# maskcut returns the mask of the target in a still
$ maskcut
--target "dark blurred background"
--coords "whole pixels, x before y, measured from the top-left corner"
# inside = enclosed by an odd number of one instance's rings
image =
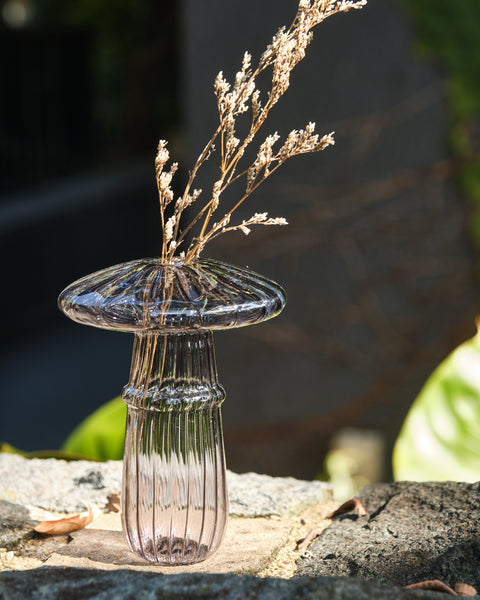
[[[319,474],[333,435],[347,428],[377,432],[384,445],[384,478],[389,478],[389,454],[404,417],[424,381],[441,359],[474,332],[478,293],[475,275],[476,255],[468,234],[472,210],[458,184],[467,158],[449,145],[452,120],[447,66],[418,54],[422,22],[399,0],[370,0],[366,9],[335,17],[320,25],[306,60],[294,72],[291,88],[267,121],[265,135],[277,131],[282,135],[313,120],[321,134],[336,130],[336,146],[322,153],[292,160],[242,207],[241,219],[259,211],[287,217],[290,227],[257,229],[247,239],[241,234],[223,237],[207,251],[210,256],[255,269],[284,285],[288,295],[288,307],[280,317],[262,325],[215,335],[219,376],[228,393],[223,412],[229,468],[310,477]],[[84,328],[67,320],[56,308],[56,296],[70,282],[97,269],[142,256],[158,255],[161,241],[153,167],[157,139],[168,139],[171,155],[182,164],[176,183],[179,192],[187,171],[217,125],[212,83],[219,69],[232,81],[246,48],[257,58],[280,25],[290,23],[298,3],[294,0],[162,0],[0,0],[0,242],[2,257],[1,400],[0,439],[26,451],[57,447],[85,416],[119,393],[128,376],[132,336]],[[215,163],[210,159],[197,187],[206,189],[215,176]],[[479,141],[474,121],[467,133]]]

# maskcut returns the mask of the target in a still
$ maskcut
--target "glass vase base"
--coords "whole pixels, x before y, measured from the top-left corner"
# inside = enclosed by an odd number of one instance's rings
[[[187,540],[177,537],[174,538],[163,538],[157,541],[155,548],[151,540],[145,540],[140,547],[136,548],[129,544],[130,548],[135,554],[152,563],[169,566],[193,564],[204,561],[213,553],[206,544],[199,544],[193,540]]]

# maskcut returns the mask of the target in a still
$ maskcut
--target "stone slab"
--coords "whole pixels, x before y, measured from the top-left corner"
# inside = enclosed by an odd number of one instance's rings
[[[227,478],[230,507],[230,515],[235,516],[249,517],[268,516],[274,515],[285,517],[300,513],[310,505],[329,502],[333,500],[333,492],[330,484],[318,481],[303,481],[288,477],[272,477],[255,473],[247,473],[239,475],[228,471]]]
[[[297,562],[299,576],[355,576],[380,583],[405,585],[427,580],[438,579],[452,587],[458,582],[467,583],[480,590],[480,537],[479,533],[480,515],[480,484],[446,482],[424,483],[400,482],[394,484],[366,486],[357,494],[368,514],[360,518],[348,514],[337,518],[309,547],[306,555]]]
[[[52,511],[70,513],[81,512],[93,508],[104,508],[109,494],[121,492],[121,461],[110,461],[105,463],[85,461],[67,461],[52,459],[26,459],[20,456],[9,454],[0,454],[0,498],[23,505],[29,505]]]
[[[148,563],[132,553],[129,549],[121,531],[120,517],[115,514],[116,524],[111,522],[107,525],[108,529],[102,529],[102,517],[85,529],[70,534],[73,541],[58,549],[46,562],[46,566],[67,566],[79,568],[93,568],[111,570],[126,568],[132,568],[136,570],[167,574],[184,573],[219,573],[256,574],[264,569],[288,539],[292,524],[286,520],[260,518],[254,519],[230,519],[225,537],[220,550],[205,561],[194,565],[175,567],[162,567]]]
[[[84,461],[67,461],[52,459],[26,459],[17,455],[0,454],[0,498],[18,504],[37,507],[50,511],[70,513],[80,512],[93,508],[103,509],[106,505],[110,494],[120,492],[121,487],[122,465],[121,461],[96,462]],[[264,517],[272,515],[284,516],[300,512],[309,505],[331,501],[333,497],[331,485],[316,481],[301,481],[291,478],[277,478],[253,473],[237,475],[227,471],[227,482],[229,491],[230,515],[241,517]]]
[[[83,461],[68,462],[54,459],[26,459],[17,455],[0,454],[0,510],[3,506],[4,528],[0,522],[0,570],[23,569],[44,563],[51,566],[70,566],[78,568],[119,569],[126,567],[138,570],[163,572],[160,567],[145,562],[130,552],[121,532],[121,522],[119,513],[102,513],[85,529],[62,536],[43,536],[32,531],[35,522],[62,517],[66,513],[76,513],[92,507],[95,513],[105,510],[109,494],[120,492],[122,467],[121,461],[102,463]],[[251,473],[240,475],[227,472],[231,518],[221,550],[204,562],[188,567],[163,567],[166,574],[186,572],[256,574],[268,568],[279,551],[290,539],[294,524],[293,516],[302,514],[306,507],[312,507],[332,500],[331,485],[319,482],[304,482],[289,478],[277,478]]]
[[[438,599],[438,593],[389,587],[356,579],[334,578],[296,578],[292,579],[258,578],[252,576],[191,574],[162,576],[151,573],[141,573],[124,569],[113,572],[65,567],[44,567],[29,571],[0,573],[0,599],[5,600],[64,600],[68,598],[81,598],[85,600],[132,600],[137,598],[171,600],[199,599],[206,600],[236,600],[246,598],[250,600],[308,600],[392,600]]]
[[[240,512],[267,513],[271,516],[231,518],[221,550],[201,564],[182,567],[158,567],[142,561],[130,552],[123,538],[119,513],[101,513],[86,529],[61,536],[46,536],[31,533],[32,522],[59,505],[53,489],[48,504],[48,490],[41,488],[33,503],[24,506],[0,499],[0,535],[4,534],[7,548],[0,548],[0,600],[62,600],[66,598],[107,599],[157,598],[176,600],[182,598],[286,600],[292,598],[318,600],[369,599],[406,600],[418,598],[438,598],[438,592],[405,589],[401,586],[427,579],[439,579],[451,586],[461,581],[479,588],[480,537],[477,532],[480,513],[480,484],[444,483],[401,483],[363,488],[359,496],[367,511],[366,517],[340,516],[329,527],[326,518],[334,503],[311,505],[303,513],[299,507],[319,497],[324,487],[291,479],[278,479],[248,474],[230,476],[234,511],[237,500]],[[30,481],[14,488],[11,474],[0,480],[0,491],[20,498],[43,473],[52,480],[57,466],[57,478],[64,478],[63,484],[74,496],[73,504],[83,497],[88,498],[87,487],[99,504],[121,471],[121,463],[103,464],[89,463],[72,465],[63,461],[26,461],[17,457],[9,462],[16,467],[16,479],[22,479],[21,467],[26,466]],[[297,562],[297,571],[291,570],[299,553],[295,549],[296,541],[306,536],[306,529],[328,526]],[[76,497],[75,487],[84,487]]]

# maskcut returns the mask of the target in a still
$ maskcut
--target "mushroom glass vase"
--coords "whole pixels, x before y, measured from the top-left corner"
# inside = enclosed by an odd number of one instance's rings
[[[190,564],[204,560],[219,547],[226,527],[228,508],[221,413],[225,393],[217,378],[212,331],[222,329],[235,328],[261,322],[278,314],[285,305],[285,293],[276,283],[249,270],[206,259],[185,263],[178,261],[164,264],[157,257],[128,262],[102,270],[76,281],[64,290],[59,297],[59,308],[74,321],[101,328],[135,333],[129,382],[123,387],[122,398],[128,406],[123,463],[122,521],[125,537],[132,551],[150,562],[169,565]]]

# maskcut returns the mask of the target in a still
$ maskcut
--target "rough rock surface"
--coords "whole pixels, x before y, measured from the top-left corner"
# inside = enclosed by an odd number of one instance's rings
[[[430,579],[439,579],[452,587],[459,581],[480,589],[480,537],[477,532],[480,515],[480,484],[446,483],[403,483],[366,487],[358,495],[369,514],[360,518],[348,514],[336,518],[298,559],[297,577],[291,578],[299,552],[295,551],[296,541],[305,537],[309,529],[327,525],[325,517],[337,504],[316,504],[331,498],[328,486],[286,478],[272,478],[251,473],[243,475],[229,474],[232,514],[248,515],[231,519],[222,547],[217,553],[202,563],[185,567],[159,567],[143,561],[129,552],[122,534],[119,512],[102,513],[85,529],[65,535],[50,536],[34,533],[31,528],[35,520],[56,517],[46,511],[68,508],[77,511],[88,506],[105,506],[108,494],[119,490],[121,463],[66,462],[54,460],[27,460],[12,455],[0,456],[0,600],[60,600],[75,598],[99,600],[145,598],[253,599],[278,600],[294,598],[315,600],[370,599],[407,600],[417,598],[438,598],[438,592],[395,587]]]
[[[8,551],[15,547],[21,542],[33,537],[32,527],[34,526],[34,522],[30,517],[29,511],[24,507],[4,500],[0,500],[0,548]]]
[[[50,557],[58,548],[67,543],[67,536],[53,536],[43,540],[32,530],[37,521],[26,507],[0,499],[0,571],[7,570],[17,570],[28,569],[41,566],[43,561]]]
[[[446,482],[426,483],[399,482],[391,485],[377,485],[364,487],[357,496],[365,507],[368,515],[358,518],[349,514],[338,517],[310,546],[306,556],[298,560],[298,576],[357,576],[374,582],[405,585],[425,580],[438,579],[451,586],[458,582],[464,582],[480,590],[480,537],[479,533],[480,511],[480,484]]]
[[[35,506],[46,510],[71,513],[84,511],[90,508],[102,508],[106,506],[110,494],[119,492],[121,487],[122,461],[99,462],[28,459],[9,454],[0,454],[0,499],[24,505]],[[273,515],[284,516],[300,512],[308,505],[332,501],[332,487],[325,483],[316,481],[311,482],[301,481],[291,478],[277,478],[251,473],[239,475],[228,472],[227,477],[231,515],[241,517],[261,517]]]
[[[27,459],[13,454],[0,454],[0,498],[20,504],[33,506],[52,511],[69,513],[85,511],[90,507],[103,508],[107,503],[108,494],[120,492],[121,482],[121,461],[111,461],[103,463],[86,461],[67,461],[52,459]]]
[[[32,571],[0,573],[0,599],[5,600],[24,600],[28,598],[35,600],[63,600],[69,598],[76,598],[100,600],[131,600],[135,598],[175,600],[193,599],[216,600],[237,600],[241,598],[271,600],[307,599],[312,600],[385,600],[406,600],[418,598],[438,600],[438,594],[434,592],[404,590],[400,588],[390,588],[356,579],[343,579],[325,578],[315,579],[299,578],[288,580],[247,576],[190,574],[167,576],[123,570],[114,572],[53,567],[44,567]]]
[[[228,471],[227,480],[229,493],[230,511],[230,516],[247,517],[253,517],[277,515],[283,517],[298,514],[308,506],[317,503],[326,503],[333,499],[331,487],[323,482],[317,481],[302,481],[289,477],[272,477],[255,473],[237,474]]]

